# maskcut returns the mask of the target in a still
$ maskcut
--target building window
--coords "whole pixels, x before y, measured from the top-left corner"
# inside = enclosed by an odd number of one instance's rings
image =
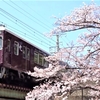
[[[31,64],[34,64],[34,51],[35,50],[31,49],[31,56],[30,54],[31,58]]]
[[[44,59],[44,55],[42,55],[42,54],[37,52],[36,50],[34,53],[34,63],[38,64],[42,66],[47,67],[48,66],[48,62]]]
[[[14,41],[14,53],[15,55],[19,55],[19,43],[16,41]]]
[[[43,55],[39,54],[39,64],[42,65],[43,65]]]
[[[49,62],[48,62],[44,59],[43,67],[44,65],[44,67],[48,67],[49,66]]]
[[[11,42],[9,38],[7,41],[7,47],[9,53],[11,50]]]
[[[34,52],[34,62],[38,64],[39,60],[38,62],[38,52]]]
[[[23,46],[23,58],[27,59],[26,58],[26,48],[27,47]]]
[[[29,60],[30,60],[30,49],[25,46],[23,46],[23,58]]]
[[[27,48],[27,60],[30,60],[30,50],[31,49]]]
[[[2,37],[0,37],[0,49],[2,49]]]

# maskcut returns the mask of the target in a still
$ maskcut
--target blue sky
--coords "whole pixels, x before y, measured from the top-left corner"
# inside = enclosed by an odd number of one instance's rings
[[[6,25],[6,28],[17,34],[23,38],[27,39],[30,43],[31,42],[40,48],[48,52],[50,51],[49,48],[49,47],[56,46],[56,36],[54,36],[50,38],[46,37],[45,34],[50,32],[51,28],[52,30],[54,26],[55,28],[55,24],[54,24],[56,20],[53,16],[55,16],[59,18],[61,18],[67,14],[70,14],[73,9],[80,7],[84,4],[82,3],[85,2],[87,4],[91,3],[91,0],[0,0],[0,24],[2,24],[2,23]],[[77,32],[73,32],[65,33],[65,35],[60,36],[60,47],[66,47],[66,44],[73,40],[74,41],[75,41],[78,35],[81,34],[82,31],[75,31]],[[100,3],[100,1],[98,0],[94,0],[94,1],[98,6]]]

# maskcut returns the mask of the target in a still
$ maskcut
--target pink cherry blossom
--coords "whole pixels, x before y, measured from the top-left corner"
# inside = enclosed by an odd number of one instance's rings
[[[79,37],[78,40],[78,45],[70,45],[70,47],[60,49],[57,53],[51,56],[49,56],[45,58],[50,64],[47,68],[43,69],[40,69],[37,67],[34,68],[34,72],[29,72],[29,74],[40,79],[45,81],[39,85],[33,88],[33,91],[29,92],[26,97],[26,100],[54,100],[55,96],[59,95],[62,96],[66,94],[66,97],[64,98],[68,98],[71,94],[77,90],[82,89],[88,89],[88,95],[90,96],[90,100],[99,100],[100,96],[100,6],[97,6],[97,5],[93,3],[89,5],[84,5],[80,8],[75,9],[70,15],[67,15],[62,18],[63,19],[58,19],[56,23],[57,27],[50,31],[50,35],[53,34],[59,34],[62,32],[68,32],[77,30],[82,29],[87,29],[87,34],[86,32]]]

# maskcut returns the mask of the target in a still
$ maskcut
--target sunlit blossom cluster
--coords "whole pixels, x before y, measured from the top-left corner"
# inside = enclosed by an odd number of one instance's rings
[[[88,5],[84,4],[82,7],[78,8],[77,8],[73,11],[72,12],[70,15],[64,16],[64,17],[60,19],[58,17],[58,19],[55,23],[57,27],[55,27],[52,31],[51,29],[50,34],[57,34],[59,33],[60,34],[64,32],[67,32],[80,29],[87,28],[100,28],[100,18],[99,20],[100,16],[100,7],[96,5],[92,2],[92,4]]]

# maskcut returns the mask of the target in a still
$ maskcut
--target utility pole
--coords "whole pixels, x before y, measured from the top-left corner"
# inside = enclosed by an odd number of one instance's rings
[[[56,46],[54,46],[50,47],[50,51],[52,54],[58,52],[60,48],[59,45],[59,34],[57,34],[53,36],[56,36]]]

